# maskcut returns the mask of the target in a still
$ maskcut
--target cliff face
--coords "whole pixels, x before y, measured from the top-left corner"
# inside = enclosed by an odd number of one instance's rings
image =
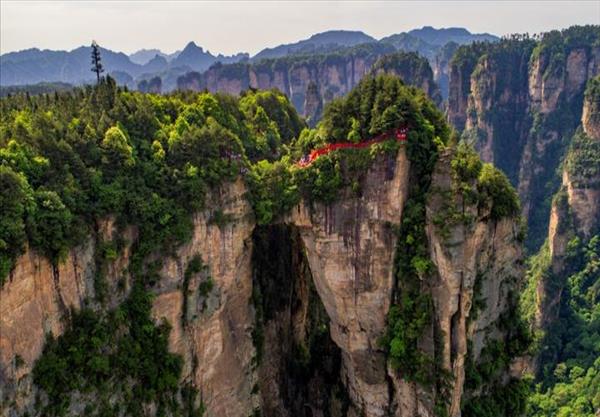
[[[212,92],[223,92],[236,95],[249,88],[265,89],[277,89],[287,95],[299,113],[315,122],[321,117],[320,109],[328,102],[337,97],[341,97],[354,88],[363,77],[372,71],[393,73],[399,76],[408,84],[421,88],[440,106],[442,98],[427,60],[413,53],[400,53],[382,57],[386,53],[394,52],[392,47],[378,46],[373,50],[361,50],[345,54],[322,55],[291,57],[261,61],[251,64],[241,63],[226,65],[216,64],[203,73],[190,73],[178,78],[178,88],[199,91],[205,89]]]
[[[500,319],[511,307],[511,292],[518,288],[523,273],[521,245],[518,240],[519,225],[513,220],[490,221],[488,212],[482,211],[459,197],[456,202],[459,211],[473,217],[473,222],[452,224],[444,234],[435,223],[434,217],[443,210],[447,193],[452,191],[452,175],[449,162],[449,155],[444,155],[435,170],[432,184],[435,190],[427,205],[427,232],[432,260],[437,270],[437,275],[430,285],[435,308],[435,323],[442,339],[442,361],[444,368],[450,370],[454,382],[450,391],[449,408],[451,416],[460,416],[461,402],[475,394],[465,388],[465,369],[468,354],[476,364],[485,346],[491,342],[505,337],[505,332],[501,330]],[[485,300],[482,306],[478,300]],[[406,416],[415,414],[405,413]]]
[[[19,410],[30,409],[33,404],[31,373],[34,364],[42,352],[48,333],[57,336],[62,334],[68,322],[72,309],[77,310],[87,305],[95,297],[94,276],[97,270],[94,253],[97,247],[97,239],[90,238],[85,244],[70,251],[63,262],[55,266],[44,257],[30,250],[20,257],[8,280],[0,290],[0,382],[2,386],[2,415],[16,415]],[[119,288],[128,286],[126,280],[120,284],[122,275],[128,264],[130,248],[128,243],[119,257],[108,265],[106,271],[106,280],[111,297],[110,304],[117,305],[125,294]],[[114,221],[109,219],[100,223],[98,240],[110,240],[115,232]],[[134,229],[121,230],[121,238],[130,243],[137,237]],[[5,402],[7,398],[16,402],[7,406]]]
[[[518,189],[524,215],[528,221],[529,230],[528,247],[536,250],[546,238],[550,208],[547,203],[560,186],[560,179],[555,173],[566,150],[565,145],[580,123],[583,105],[583,92],[587,81],[600,73],[600,49],[594,45],[600,34],[596,27],[584,27],[546,34],[538,42],[528,38],[507,39],[490,46],[475,45],[460,48],[451,62],[448,119],[460,130],[464,130],[463,137],[474,143],[482,158],[493,162],[504,171]]]
[[[459,45],[454,42],[449,42],[441,48],[436,55],[432,63],[432,68],[434,75],[434,79],[440,88],[440,92],[443,98],[447,99],[449,95],[450,64],[451,60]]]
[[[519,171],[519,192],[523,205],[523,212],[528,218],[533,217],[534,203],[549,197],[543,194],[543,186],[551,180],[564,154],[565,147],[562,141],[571,136],[578,125],[582,114],[583,93],[587,81],[600,73],[600,47],[592,48],[576,48],[567,52],[567,57],[562,66],[552,68],[548,62],[552,56],[542,53],[531,61],[529,83],[530,111],[534,118],[532,129],[525,145]],[[533,234],[544,234],[546,221],[530,223]]]
[[[265,416],[308,416],[326,413],[337,416],[434,416],[434,392],[408,381],[390,367],[379,344],[394,293],[395,228],[401,223],[410,180],[410,164],[403,148],[395,160],[388,157],[375,163],[365,176],[360,197],[352,190],[343,190],[337,202],[327,206],[302,202],[277,225],[257,230],[242,181],[226,185],[209,199],[206,207],[219,207],[226,221],[216,223],[213,209],[195,214],[192,239],[165,260],[155,287],[152,314],[157,321],[164,317],[172,326],[168,346],[184,358],[182,380],[198,389],[209,417],[246,416],[259,407]],[[468,352],[477,360],[487,342],[504,336],[497,319],[508,309],[508,294],[520,272],[520,246],[516,239],[518,225],[511,220],[491,221],[488,214],[457,201],[461,210],[473,214],[474,223],[452,225],[449,235],[442,234],[432,219],[445,203],[441,196],[452,190],[449,156],[445,155],[437,162],[432,187],[440,191],[427,202],[427,232],[430,258],[438,271],[422,287],[432,294],[434,317],[420,344],[433,353],[433,334],[440,328],[442,366],[454,376],[448,407],[452,417],[460,416],[461,399],[474,393],[464,391],[465,360]],[[31,251],[20,257],[10,280],[3,286],[0,337],[4,416],[21,415],[25,409],[33,413],[35,390],[28,375],[43,346],[45,332],[62,333],[69,306],[78,309],[93,297],[94,240],[71,252],[67,260],[55,268]],[[107,268],[110,304],[117,304],[130,287],[126,270],[129,251],[127,247]],[[200,256],[204,268],[190,275],[186,272],[193,257]],[[471,305],[478,295],[487,300],[475,316]],[[102,236],[117,233],[110,221],[99,228]],[[135,241],[135,230],[127,230],[124,237],[130,242]],[[15,366],[17,354],[26,365]],[[213,286],[201,285],[212,279]],[[25,323],[30,332],[22,332]]]
[[[600,231],[600,172],[597,164],[600,159],[600,124],[599,120],[600,110],[599,106],[600,94],[597,89],[598,77],[590,82],[584,101],[581,127],[574,136],[566,156],[563,170],[561,187],[552,203],[548,237],[550,275],[539,280],[536,291],[538,297],[536,316],[537,325],[542,329],[547,329],[558,317],[561,299],[565,285],[568,263],[568,247],[573,238],[580,238],[584,243]]]
[[[407,195],[409,165],[404,152],[400,152],[395,164],[383,164],[370,171],[365,181],[365,194],[360,198],[348,196],[328,207],[318,206],[313,210],[307,205],[303,204],[291,213],[290,222],[298,227],[312,273],[316,289],[330,318],[331,339],[341,348],[343,369],[341,378],[345,382],[350,397],[359,415],[362,412],[370,416],[382,416],[388,413],[391,399],[386,378],[386,363],[384,353],[377,347],[377,340],[383,334],[394,284],[393,277],[394,234],[390,225],[399,224]]]
[[[190,383],[201,391],[209,414],[215,416],[240,416],[255,408],[259,399],[251,392],[256,379],[251,366],[254,350],[252,343],[253,310],[249,302],[252,293],[251,236],[254,225],[252,210],[245,197],[245,187],[240,180],[225,189],[211,201],[209,206],[220,207],[232,220],[229,224],[219,226],[212,221],[213,211],[199,212],[194,219],[194,233],[190,242],[180,248],[175,257],[167,258],[160,273],[161,279],[154,289],[153,315],[157,321],[164,318],[172,325],[169,341],[170,350],[181,355],[184,359],[183,382]],[[90,240],[88,244],[71,251],[66,261],[54,269],[43,257],[31,252],[21,256],[10,280],[2,288],[2,318],[0,322],[1,367],[2,385],[7,388],[3,395],[17,403],[6,402],[2,409],[2,416],[21,415],[24,409],[32,413],[35,394],[31,389],[31,370],[43,347],[47,332],[57,336],[63,332],[71,308],[78,309],[94,298],[93,277],[97,270],[94,260],[95,241]],[[109,305],[117,305],[126,295],[129,277],[126,268],[130,259],[127,247],[119,257],[107,266]],[[191,259],[199,254],[207,270],[192,276],[184,290],[184,272]],[[102,238],[108,241],[116,232],[113,222],[109,221],[100,226]],[[214,280],[214,289],[203,294],[199,284],[209,277]],[[122,237],[132,243],[135,239],[135,232],[129,229]],[[17,368],[14,363],[16,354],[25,362]],[[123,278],[126,284],[118,284]],[[13,395],[15,388],[21,391]]]
[[[528,64],[531,45],[519,46],[510,49],[507,53],[489,54],[482,57],[476,65],[471,75],[470,90],[466,113],[466,120],[464,134],[475,146],[482,159],[487,162],[491,162],[504,171],[514,182],[516,178],[515,174],[518,169],[518,163],[526,138],[529,125],[526,115],[528,103],[527,90]],[[511,138],[509,150],[505,138]]]

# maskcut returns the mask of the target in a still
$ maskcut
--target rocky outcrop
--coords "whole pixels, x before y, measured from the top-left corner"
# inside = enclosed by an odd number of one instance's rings
[[[193,236],[190,241],[179,249],[176,256],[166,260],[160,273],[161,279],[154,291],[157,295],[154,302],[153,315],[158,319],[165,317],[173,326],[169,340],[170,350],[183,356],[185,364],[182,377],[198,389],[205,405],[207,417],[229,417],[246,415],[258,405],[258,398],[251,392],[256,380],[251,361],[255,354],[251,336],[253,325],[253,311],[250,302],[252,291],[252,269],[251,264],[252,242],[251,237],[254,226],[253,212],[245,196],[246,188],[241,180],[218,192],[206,206],[219,208],[230,221],[220,225],[213,221],[213,210],[208,210],[195,215]],[[187,283],[187,288],[183,285],[186,268],[193,256],[200,256],[205,267],[201,273],[194,274]],[[209,279],[215,283],[208,293],[202,290],[200,283]]]
[[[480,58],[472,72],[466,114],[466,121],[463,136],[473,143],[482,160],[493,163],[507,174],[512,181],[516,183],[519,162],[530,124],[526,116],[528,107],[527,92],[528,66],[532,45],[525,43],[518,43],[508,52],[498,52],[490,45],[491,51]],[[500,43],[500,49],[508,47]]]
[[[450,67],[451,60],[459,45],[456,43],[451,41],[444,45],[436,54],[431,64],[435,81],[440,88],[440,92],[444,100],[447,100],[449,95]]]
[[[459,130],[464,130],[463,137],[473,143],[484,160],[493,162],[506,173],[519,192],[524,217],[528,220],[529,231],[527,245],[532,250],[537,250],[547,236],[550,206],[545,204],[560,187],[560,178],[554,175],[566,152],[565,139],[572,136],[581,119],[584,87],[587,81],[600,73],[600,50],[593,42],[600,37],[597,26],[571,27],[561,32],[555,31],[544,35],[538,40],[522,37],[513,37],[491,45],[475,44],[459,48],[451,62],[448,110],[448,119]],[[569,39],[579,39],[576,43]]]
[[[388,413],[390,400],[386,375],[385,355],[377,345],[377,341],[383,333],[393,291],[393,257],[395,249],[395,236],[391,225],[400,223],[403,207],[407,197],[409,165],[405,153],[401,150],[395,164],[380,164],[368,173],[364,181],[364,195],[343,198],[330,206],[317,205],[313,208],[306,204],[302,204],[292,212],[288,222],[298,227],[317,291],[330,318],[331,338],[342,350],[343,376],[349,395],[358,411],[358,415],[383,416]]]
[[[149,93],[160,94],[162,89],[162,81],[160,77],[154,77],[148,80],[143,80],[138,83],[137,88],[140,92]]]
[[[450,62],[449,73],[448,100],[447,116],[449,121],[457,130],[462,131],[465,127],[467,115],[468,100],[470,92],[471,80],[471,75],[475,67],[479,55],[479,51],[475,45],[471,46],[464,46],[458,49],[456,53]],[[475,50],[473,54],[469,54],[471,48]]]
[[[225,65],[215,64],[203,73],[189,73],[178,78],[177,88],[199,91],[206,89],[212,92],[224,92],[236,95],[249,88],[266,89],[277,89],[287,95],[299,113],[315,122],[320,115],[318,109],[335,98],[347,94],[365,75],[369,74],[374,65],[383,55],[395,52],[392,46],[370,44],[359,48],[346,50],[337,54],[301,56],[293,56],[276,59],[268,59],[249,64],[241,63]],[[441,105],[441,96],[427,60],[414,54],[401,54],[403,58],[399,65],[384,69],[380,66],[380,71],[394,73],[402,77],[406,83],[424,89],[437,104]]]
[[[422,89],[439,107],[442,103],[442,96],[438,87],[434,79],[434,75],[427,60],[415,53],[398,52],[400,53],[390,54],[380,58],[373,66],[372,72],[376,74],[386,73],[396,75],[410,84]]]
[[[173,255],[165,257],[158,282],[151,290],[154,294],[152,314],[157,321],[165,319],[172,325],[169,341],[170,350],[184,358],[182,380],[198,389],[208,417],[244,417],[259,407],[265,416],[305,416],[309,415],[427,417],[434,415],[435,392],[408,381],[389,367],[379,341],[386,328],[386,318],[395,292],[394,261],[397,237],[394,230],[401,222],[410,184],[410,164],[403,147],[395,159],[382,156],[361,179],[361,195],[354,190],[342,190],[336,202],[326,205],[303,201],[276,225],[257,230],[242,180],[224,186],[209,197],[206,210],[195,214],[192,238]],[[464,365],[470,340],[476,359],[486,341],[503,335],[496,323],[507,307],[507,295],[519,274],[520,248],[516,240],[517,224],[510,220],[495,222],[473,207],[461,207],[477,218],[473,225],[453,225],[449,237],[440,233],[431,218],[440,210],[442,193],[431,198],[427,205],[427,232],[431,259],[438,272],[422,287],[433,295],[434,315],[430,328],[420,343],[425,351],[434,352],[432,335],[440,328],[443,367],[453,374],[454,381],[448,405],[451,417],[460,417],[460,403],[464,393]],[[3,386],[16,387],[5,396],[16,401],[2,412],[12,416],[15,410],[29,409],[34,397],[29,378],[23,379],[40,353],[46,332],[62,333],[69,307],[78,308],[93,301],[93,279],[98,265],[94,258],[95,242],[91,241],[72,251],[67,260],[55,268],[42,258],[30,252],[20,258],[10,280],[2,289],[1,333]],[[125,268],[129,254],[128,246],[105,268],[112,306],[125,296],[130,285]],[[437,163],[433,183],[436,190],[451,190],[448,154]],[[135,230],[118,231],[110,220],[98,228],[103,240],[115,239],[115,233],[123,233],[129,243],[135,241]],[[485,307],[474,317],[471,311],[478,278]],[[193,273],[187,272],[191,260],[200,258],[202,267]],[[37,333],[24,335],[20,330],[24,322]],[[25,365],[17,370],[16,354],[23,358]]]
[[[580,120],[583,106],[582,100],[586,82],[600,73],[600,48],[595,48],[577,48],[567,51],[566,60],[561,64],[555,64],[556,58],[547,53],[541,53],[532,60],[529,79],[530,113],[537,119],[528,138],[520,165],[518,190],[523,204],[523,214],[529,218],[533,209],[532,202],[548,198],[541,194],[543,186],[554,173],[561,159],[560,141],[563,137],[572,135]],[[535,233],[543,233],[538,224],[532,224]],[[559,124],[553,123],[556,118],[565,122]]]
[[[309,125],[314,127],[318,121],[321,117],[323,109],[323,104],[322,99],[317,86],[314,82],[310,82],[308,86],[306,92],[305,98],[304,107],[305,116]]]
[[[454,224],[444,235],[432,220],[443,208],[447,194],[452,188],[449,155],[445,155],[438,164],[434,173],[433,183],[438,191],[432,195],[427,207],[428,224],[427,229],[431,258],[437,270],[437,276],[431,284],[431,291],[435,309],[435,325],[439,330],[442,340],[442,364],[452,373],[453,384],[448,402],[451,416],[460,416],[461,401],[464,395],[465,367],[468,345],[471,341],[473,348],[472,354],[476,363],[486,342],[503,336],[498,323],[501,315],[506,314],[509,305],[509,292],[518,286],[523,275],[521,246],[518,240],[519,226],[512,218],[499,221],[490,221],[487,213],[479,211],[476,206],[469,205],[458,198],[458,210],[472,216],[474,222]],[[476,298],[485,300],[484,306],[478,311],[473,311]]]
[[[599,104],[600,92],[597,88],[598,78],[588,82],[582,115],[582,126],[573,137],[563,165],[561,188],[553,199],[548,230],[548,258],[546,262],[547,273],[537,277],[535,326],[542,330],[548,330],[558,318],[569,268],[568,261],[569,243],[576,237],[584,243],[600,232],[600,171],[597,164],[600,159],[600,135],[598,135],[600,108]],[[571,56],[580,56],[578,53]]]
[[[98,236],[71,250],[63,261],[56,265],[52,264],[47,258],[30,249],[20,256],[8,280],[2,287],[0,293],[0,382],[3,405],[8,397],[14,399],[15,403],[8,407],[1,405],[0,410],[3,416],[22,410],[30,410],[32,406],[31,381],[31,373],[34,364],[41,353],[48,333],[57,336],[63,333],[72,309],[77,310],[84,306],[93,304],[95,294],[94,280],[98,270],[95,259],[95,252],[99,241],[107,241],[112,239],[116,230],[113,219],[108,219],[98,224]],[[127,283],[119,284],[129,260],[130,244],[135,238],[135,230],[130,228],[124,231],[119,231],[120,237],[127,242],[120,255],[105,267],[105,279],[111,296],[110,305],[116,305],[123,297],[123,293],[118,287],[127,287]]]

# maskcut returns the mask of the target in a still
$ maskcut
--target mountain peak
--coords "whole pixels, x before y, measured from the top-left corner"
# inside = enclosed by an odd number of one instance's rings
[[[343,30],[332,30],[318,33],[306,39],[301,40],[294,43],[280,45],[273,48],[268,48],[264,49],[254,56],[253,59],[274,58],[296,53],[301,53],[314,52],[314,50],[319,48],[332,45],[347,46],[354,46],[360,44],[372,42],[377,42],[375,39],[361,31]]]
[[[204,52],[203,48],[198,46],[194,41],[190,41],[185,47],[182,52],[182,54],[184,53],[193,51]]]

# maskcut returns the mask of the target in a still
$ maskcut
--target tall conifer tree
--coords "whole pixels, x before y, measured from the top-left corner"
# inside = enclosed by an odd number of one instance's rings
[[[97,83],[100,83],[101,73],[105,71],[102,65],[100,53],[100,48],[96,41],[94,40],[91,45],[92,51],[91,55],[92,61],[92,66],[91,71],[96,73],[97,79]]]

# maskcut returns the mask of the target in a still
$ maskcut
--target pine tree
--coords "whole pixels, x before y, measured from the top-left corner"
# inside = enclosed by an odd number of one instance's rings
[[[101,73],[105,71],[101,63],[100,48],[96,41],[94,40],[91,45],[92,51],[91,55],[92,61],[92,65],[91,71],[96,73],[97,79],[97,83],[100,83]]]

